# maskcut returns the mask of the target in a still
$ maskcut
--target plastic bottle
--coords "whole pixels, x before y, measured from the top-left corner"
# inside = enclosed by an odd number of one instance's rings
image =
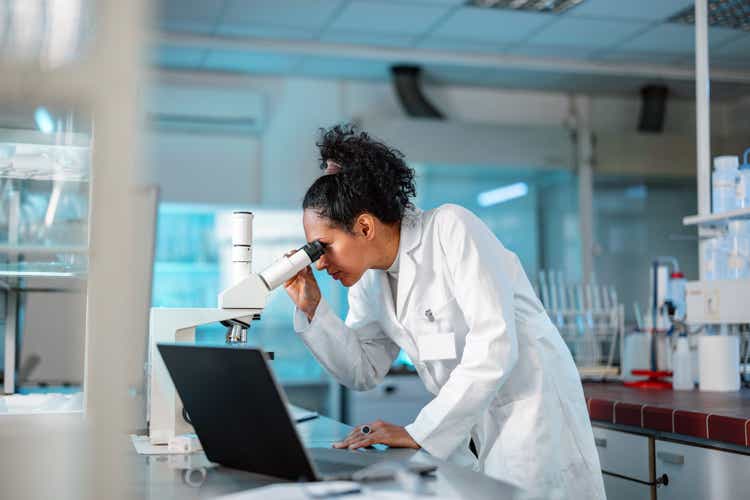
[[[712,177],[712,213],[719,213],[736,209],[736,188],[739,162],[739,158],[735,156],[721,156],[714,159],[714,171]]]
[[[688,340],[684,333],[678,337],[672,363],[673,369],[673,390],[694,390],[691,356]]]
[[[746,222],[742,221],[732,221],[728,223],[729,229],[725,238],[727,251],[726,272],[726,279],[742,279],[750,277],[750,236],[746,231]]]
[[[736,202],[737,208],[750,208],[750,147],[743,153],[743,164],[739,167],[736,188]],[[750,241],[750,221],[744,220],[738,222],[740,232],[746,240]]]
[[[735,195],[736,193],[736,199],[735,203],[737,208],[750,208],[750,164],[749,160],[750,152],[750,147],[743,153],[743,164],[739,166],[738,170]]]
[[[718,280],[725,279],[727,275],[726,266],[727,268],[728,251],[726,245],[726,241],[725,237],[715,237],[710,239],[706,242],[703,266],[704,273],[703,275],[705,280]]]

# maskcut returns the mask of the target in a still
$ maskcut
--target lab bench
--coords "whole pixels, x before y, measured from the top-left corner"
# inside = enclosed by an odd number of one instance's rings
[[[174,499],[208,498],[268,485],[279,481],[271,478],[212,464],[206,458],[204,454],[143,456],[131,451],[128,457],[135,462],[136,475],[133,486],[134,498],[159,499]],[[420,450],[396,449],[362,451],[361,453],[378,453],[385,460],[408,460],[439,465],[434,477],[424,479],[426,487],[443,498],[488,499],[496,500],[513,497],[519,492],[513,486],[493,479],[483,474],[439,460]],[[298,424],[299,433],[306,447],[330,447],[333,442],[343,439],[353,428],[325,417],[321,416],[315,419]],[[389,481],[366,484],[368,488],[385,491],[398,489],[397,483]]]
[[[608,499],[679,499],[698,498],[725,499],[745,497],[750,489],[750,443],[747,438],[750,427],[750,390],[731,393],[688,391],[648,391],[625,387],[615,383],[601,384],[583,384],[604,478]]]

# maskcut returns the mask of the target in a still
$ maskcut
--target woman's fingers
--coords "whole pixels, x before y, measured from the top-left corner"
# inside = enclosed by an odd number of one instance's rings
[[[378,431],[383,423],[384,422],[378,421],[371,423],[362,425],[357,427],[350,432],[344,440],[333,444],[333,447],[338,448],[346,448],[359,441],[370,440],[375,436],[379,436]],[[369,432],[364,434],[363,430],[364,427],[368,428]],[[374,443],[369,443],[367,446]]]
[[[373,436],[358,440],[353,442],[348,445],[348,449],[353,450],[373,445],[381,442],[377,435],[373,435]]]
[[[343,448],[347,447],[358,438],[361,434],[359,427],[351,432],[342,441],[334,443],[333,446],[336,448]]]

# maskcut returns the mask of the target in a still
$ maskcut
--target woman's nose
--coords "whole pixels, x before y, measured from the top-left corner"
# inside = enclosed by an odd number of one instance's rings
[[[324,254],[316,262],[316,267],[318,271],[324,270],[327,266],[326,258]]]

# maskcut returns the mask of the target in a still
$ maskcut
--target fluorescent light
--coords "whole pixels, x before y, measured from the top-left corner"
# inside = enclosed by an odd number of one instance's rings
[[[36,110],[34,115],[37,127],[39,128],[39,130],[46,134],[51,134],[54,130],[54,126],[53,121],[48,111],[43,107],[38,107]]]
[[[477,200],[480,206],[487,207],[514,199],[522,197],[528,194],[528,185],[524,182],[517,183],[501,187],[488,191],[482,192],[477,196]]]
[[[750,8],[748,8],[747,0],[708,0],[708,24],[713,27],[722,27],[750,32]],[[667,21],[675,23],[692,25],[695,23],[694,14],[694,6],[691,4],[690,6],[670,17]]]
[[[466,0],[465,5],[472,7],[502,9],[546,13],[553,13],[558,14],[566,11],[574,7],[583,2],[583,0]]]

